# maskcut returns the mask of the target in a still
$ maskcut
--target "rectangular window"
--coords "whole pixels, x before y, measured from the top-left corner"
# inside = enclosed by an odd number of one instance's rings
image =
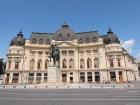
[[[8,84],[9,82],[10,74],[9,73],[5,74],[7,75],[6,82],[4,83]]]
[[[41,82],[41,73],[37,73],[36,82],[38,84],[42,83]]]
[[[73,77],[70,77],[70,83],[73,83]]]
[[[12,83],[18,83],[19,78],[19,74],[18,73],[14,73],[13,76]]]
[[[118,59],[118,67],[121,67],[120,59]]]
[[[111,81],[116,81],[116,73],[114,72],[110,72],[110,75]]]
[[[110,60],[110,67],[114,67],[114,65],[113,60]]]
[[[72,71],[71,73],[70,71],[70,75],[73,75]]]
[[[19,62],[15,62],[15,69],[19,69]]]
[[[69,54],[70,56],[74,56],[74,51],[73,50],[69,50]]]
[[[62,51],[62,55],[65,56],[67,56],[67,51],[63,50],[65,51]]]
[[[123,72],[121,71],[119,71],[119,80],[122,81],[123,81],[123,75],[122,77]]]
[[[98,84],[100,81],[100,76],[99,72],[96,72],[94,73],[95,77],[95,80]]]
[[[47,82],[47,78],[48,74],[46,73],[44,73],[44,82],[46,83]]]
[[[11,67],[11,62],[9,62],[8,64],[8,68],[10,71]]]
[[[84,72],[80,72],[80,82],[83,83],[85,82],[85,73]]]
[[[28,79],[28,83],[31,84],[33,84],[34,80],[34,73],[29,73]]]
[[[67,74],[62,74],[62,82],[66,83],[67,81]]]
[[[90,84],[92,81],[92,72],[87,72],[87,79]]]

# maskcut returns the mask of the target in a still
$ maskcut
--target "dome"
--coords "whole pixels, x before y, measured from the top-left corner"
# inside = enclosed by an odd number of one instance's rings
[[[113,35],[113,31],[109,28],[107,34],[104,38],[104,43],[107,44],[116,43],[120,44],[119,38],[114,34]]]
[[[17,36],[12,39],[10,45],[11,46],[15,45],[18,46],[24,46],[25,44],[25,40],[26,40],[23,36],[22,32],[20,31],[17,35]]]
[[[68,22],[64,22],[64,23],[61,27],[61,28],[57,30],[54,34],[54,40],[61,41],[71,41],[75,39],[76,37],[74,32],[67,23]]]

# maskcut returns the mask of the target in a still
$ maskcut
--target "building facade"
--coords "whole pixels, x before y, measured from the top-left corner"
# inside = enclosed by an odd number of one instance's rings
[[[134,59],[121,45],[118,37],[114,34],[109,27],[108,31],[106,35],[100,35],[98,31],[80,32],[74,32],[66,22],[54,33],[48,33],[32,32],[32,33],[29,39],[25,39],[21,31],[18,35],[11,40],[11,42],[7,52],[7,63],[6,70],[7,78],[6,83],[9,84],[47,84],[48,80],[48,68],[50,60],[49,58],[50,48],[50,44],[53,39],[55,42],[58,46],[60,51],[60,79],[61,83],[109,83],[114,82],[119,83],[123,83],[131,81],[136,81],[139,79],[138,66]]]

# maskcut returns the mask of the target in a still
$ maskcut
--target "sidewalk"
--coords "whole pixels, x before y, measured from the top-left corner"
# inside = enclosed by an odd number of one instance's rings
[[[0,89],[92,89],[107,88],[105,89],[110,88],[132,88],[135,86],[132,84],[59,84],[61,85],[57,84],[53,85],[52,84],[46,85],[48,84],[40,84],[38,85],[0,85]]]

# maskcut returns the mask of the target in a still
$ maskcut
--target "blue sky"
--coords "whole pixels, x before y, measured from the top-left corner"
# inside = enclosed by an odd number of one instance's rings
[[[98,30],[101,35],[106,34],[108,27],[110,26],[114,32],[115,33],[116,33],[123,42],[125,47],[131,52],[131,54],[140,58],[140,4],[140,0],[0,0],[0,53],[0,57],[5,57],[7,49],[9,46],[10,41],[19,31],[21,27],[24,34],[24,35],[28,40],[29,36],[30,38],[31,32],[55,32],[61,25],[65,21],[67,21],[71,27],[75,32],[89,31],[94,30]]]

